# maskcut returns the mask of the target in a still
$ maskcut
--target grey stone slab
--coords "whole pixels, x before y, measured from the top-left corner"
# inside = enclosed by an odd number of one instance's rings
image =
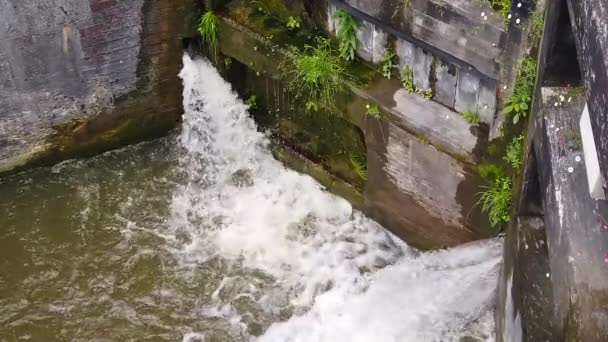
[[[378,120],[368,120],[365,133],[368,150],[368,184],[365,195],[368,206],[367,212],[375,219],[410,244],[421,249],[433,249],[456,245],[488,236],[477,231],[470,220],[479,212],[479,208],[474,206],[473,196],[479,183],[479,176],[469,170],[465,164],[440,151],[433,146],[421,141],[414,135],[391,123]],[[466,194],[467,199],[460,198],[458,194]]]
[[[564,333],[564,340],[571,338],[578,341],[608,341],[608,316],[605,311],[608,304],[608,202],[595,200],[589,194],[585,161],[580,140],[575,138],[579,128],[579,122],[586,100],[584,95],[574,95],[569,103],[568,88],[542,88],[543,99],[538,122],[533,139],[540,183],[540,192],[543,203],[547,239],[551,269],[550,278],[552,283],[555,313],[553,320],[556,331]],[[558,95],[563,95],[567,101],[561,101]]]
[[[430,89],[430,76],[431,66],[434,58],[430,53],[426,53],[423,49],[419,48],[404,40],[398,39],[396,43],[396,53],[399,59],[399,66],[402,71],[406,66],[412,69],[414,76],[414,82],[416,87],[420,89]]]
[[[357,30],[357,55],[364,60],[369,62],[373,62],[374,51],[374,25],[368,22],[364,21],[360,21],[360,24]]]
[[[478,101],[477,106],[477,111],[481,121],[489,125],[489,127],[492,127],[494,122],[497,106],[497,84],[496,80],[484,78],[480,80],[480,85]]]
[[[434,100],[445,105],[450,108],[454,108],[457,80],[457,71],[455,66],[439,61],[436,63],[436,79],[434,96]]]
[[[407,41],[400,39],[396,39],[396,55],[398,56],[399,64],[400,69],[402,70],[407,66],[411,68],[415,62],[415,46]]]
[[[381,62],[383,57],[387,54],[388,34],[381,29],[377,26],[374,26],[373,51],[372,61],[375,65]]]
[[[477,112],[477,106],[480,84],[480,80],[478,76],[469,72],[462,70],[458,70],[458,75],[456,91],[455,106],[454,105],[455,110],[461,113],[467,111]]]
[[[431,67],[433,62],[434,56],[431,54],[426,52],[421,48],[416,48],[414,55],[414,66],[413,64],[414,80],[415,86],[419,89],[427,90],[427,89],[431,88],[430,77],[431,79]]]
[[[455,154],[472,163],[476,159],[474,152],[478,139],[470,130],[470,125],[465,121],[463,117],[434,101],[426,100],[417,94],[409,93],[403,89],[399,89],[393,96],[395,103],[394,112],[402,122],[404,126],[415,131],[424,136],[433,144],[440,146],[448,152]]]

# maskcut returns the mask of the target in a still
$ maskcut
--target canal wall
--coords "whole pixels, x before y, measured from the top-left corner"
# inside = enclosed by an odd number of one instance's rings
[[[0,174],[17,170],[41,163],[50,163],[72,157],[94,153],[161,134],[174,127],[181,115],[181,83],[177,76],[180,69],[182,44],[180,38],[194,35],[199,13],[193,0],[164,1],[160,0],[117,1],[113,0],[59,0],[53,1],[5,0],[0,2]]]

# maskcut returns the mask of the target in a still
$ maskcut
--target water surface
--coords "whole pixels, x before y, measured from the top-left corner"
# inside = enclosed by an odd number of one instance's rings
[[[38,169],[0,180],[0,341],[339,341],[430,341],[491,340],[493,302],[501,251],[500,242],[491,240],[436,253],[418,253],[358,212],[345,201],[330,194],[309,177],[288,170],[271,157],[265,135],[257,131],[242,102],[207,62],[184,57],[184,124],[180,130],[165,138],[110,152],[91,159],[65,162],[50,168]]]

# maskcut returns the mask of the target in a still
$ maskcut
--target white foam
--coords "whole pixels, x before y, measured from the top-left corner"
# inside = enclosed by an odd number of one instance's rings
[[[287,322],[274,323],[260,341],[448,341],[461,335],[467,324],[487,316],[493,300],[500,249],[498,241],[490,241],[439,253],[420,254],[396,239],[376,223],[353,210],[347,202],[327,192],[311,178],[287,169],[274,159],[269,151],[267,138],[257,130],[243,103],[208,61],[183,56],[184,67],[180,75],[184,83],[184,124],[179,144],[186,150],[181,160],[188,182],[173,195],[170,231],[165,233],[173,251],[185,265],[197,265],[217,257],[239,263],[242,267],[263,272],[275,280],[274,290],[261,291],[251,284],[241,290],[239,295],[254,299],[270,311],[281,295],[287,296],[296,313]],[[229,312],[226,302],[218,295],[204,312]],[[179,243],[178,234],[188,234],[187,243]]]

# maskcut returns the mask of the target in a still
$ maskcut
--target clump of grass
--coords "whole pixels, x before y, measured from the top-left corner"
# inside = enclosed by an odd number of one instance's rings
[[[345,87],[345,82],[352,79],[340,57],[331,46],[329,40],[322,38],[317,38],[317,46],[306,45],[303,50],[293,48],[288,52],[286,60],[282,63],[280,68],[287,79],[288,87],[295,95],[296,99],[303,99],[308,111],[316,111],[320,109],[324,109],[330,113],[336,113],[335,99],[338,94],[344,91]]]
[[[293,31],[299,29],[301,26],[301,22],[299,18],[297,17],[290,16],[286,25],[287,28],[291,31]]]
[[[216,60],[218,55],[219,48],[218,47],[218,18],[211,10],[203,14],[200,20],[198,30],[201,35],[203,42],[207,47],[212,58]]]
[[[433,96],[434,96],[433,91],[430,87],[429,89],[417,89],[416,92],[425,99],[428,100],[432,100]]]
[[[508,19],[508,17],[509,13],[510,13],[512,0],[490,0],[490,4],[492,8],[506,20]]]
[[[382,118],[381,117],[381,111],[378,105],[376,104],[367,104],[366,107],[366,116],[368,116],[378,119]]]
[[[478,170],[482,178],[487,181],[491,183],[495,181],[497,179],[505,176],[505,172],[503,170],[499,165],[491,163],[486,163],[478,165]]]
[[[538,9],[533,12],[530,22],[531,24],[531,33],[533,37],[537,39],[541,37],[543,33],[544,25],[544,12]]]
[[[485,187],[485,190],[480,193],[481,195],[479,202],[482,206],[482,211],[488,214],[492,227],[509,222],[510,220],[510,214],[512,191],[512,182],[510,178],[506,176],[499,176],[494,181],[491,186]]]
[[[536,61],[530,58],[526,58],[523,62],[516,80],[513,93],[505,102],[502,112],[505,115],[512,115],[513,123],[517,124],[521,118],[526,118],[530,107],[533,93],[536,74]]]
[[[254,112],[258,109],[257,96],[255,95],[251,95],[248,99],[247,101],[248,107],[250,111]]]
[[[462,113],[462,114],[465,120],[471,124],[472,126],[476,127],[480,125],[480,119],[478,113],[470,110],[467,110]]]
[[[407,64],[401,72],[401,80],[405,90],[411,93],[416,91],[416,88],[414,82],[414,75],[413,71]]]
[[[359,158],[352,156],[350,158],[350,162],[353,168],[353,170],[358,177],[365,181],[367,181],[368,178],[367,167]]]
[[[352,14],[343,10],[336,10],[335,16],[340,19],[340,22],[337,34],[339,45],[340,56],[347,61],[351,61],[355,59],[355,54],[357,47],[357,39],[356,34],[359,23]]]
[[[393,51],[389,51],[383,56],[382,61],[382,72],[384,77],[390,80],[392,76],[393,69],[397,68],[397,67],[393,62],[393,60],[396,55]]]
[[[507,146],[506,155],[502,158],[509,163],[514,170],[519,170],[523,164],[523,160],[522,156],[524,135],[522,133],[519,137],[514,137],[510,144]]]

